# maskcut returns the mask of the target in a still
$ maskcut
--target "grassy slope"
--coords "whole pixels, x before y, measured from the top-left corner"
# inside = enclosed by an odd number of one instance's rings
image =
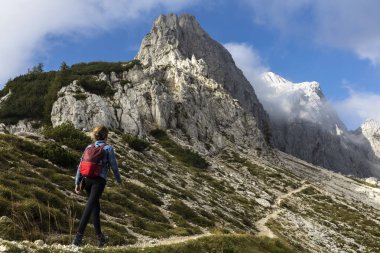
[[[255,222],[271,212],[271,208],[263,207],[256,202],[254,198],[266,198],[272,205],[277,197],[301,186],[301,180],[283,169],[259,166],[246,155],[227,149],[217,156],[207,159],[210,164],[208,168],[199,167],[182,156],[187,150],[179,152],[182,147],[177,145],[175,150],[169,137],[150,142],[150,149],[140,152],[130,149],[122,135],[111,134],[110,141],[117,152],[118,161],[126,184],[124,188],[116,188],[111,177],[101,200],[103,227],[105,232],[111,236],[111,245],[134,244],[138,239],[161,238],[199,234],[206,230],[227,233],[256,233]],[[52,148],[52,140],[31,136],[24,138],[0,134],[0,216],[9,217],[0,219],[0,238],[15,240],[29,240],[42,239],[49,243],[59,242],[66,243],[70,242],[85,202],[85,197],[72,194],[73,184],[76,167],[75,161],[63,166],[52,162],[55,153],[46,152]],[[330,240],[341,247],[358,248],[357,244],[366,246],[368,250],[377,250],[379,233],[375,220],[378,213],[363,206],[354,209],[350,208],[341,200],[332,199],[321,193],[308,188],[285,202],[281,207],[285,213],[291,213],[306,219],[311,219],[321,225],[341,231]],[[218,236],[174,246],[164,246],[151,249],[144,252],[190,252],[194,247],[204,252],[217,252],[221,245],[229,245],[224,252],[241,252],[245,248],[254,248],[258,245],[269,245],[272,251],[263,248],[260,252],[290,252],[289,247],[296,247],[295,251],[306,252],[304,246],[309,243],[308,247],[320,243],[319,250],[326,250],[325,242],[312,242],[304,230],[292,230],[294,226],[282,214],[277,221],[272,221],[270,225],[274,231],[290,244],[268,239],[260,239],[249,236]],[[85,242],[95,244],[93,227],[89,224]],[[81,152],[69,147],[63,151],[69,156],[78,159]],[[74,148],[80,142],[69,140]],[[351,245],[345,238],[351,238],[356,242]],[[308,243],[300,246],[300,240]],[[115,247],[111,252],[118,252]],[[60,147],[62,143],[54,145]],[[64,152],[58,149],[59,154]]]
[[[175,235],[184,236],[202,233],[205,228],[233,232],[255,232],[254,221],[264,209],[255,202],[234,189],[223,177],[214,176],[206,169],[200,169],[167,151],[164,146],[154,143],[152,149],[143,153],[131,150],[119,135],[114,134],[110,139],[117,151],[119,164],[126,183],[122,189],[115,187],[111,178],[101,201],[103,212],[102,216],[105,232],[113,236],[112,244],[130,244],[136,241],[136,236],[147,236],[153,238],[161,238]],[[33,136],[24,138],[0,134],[1,161],[0,178],[0,215],[11,218],[1,222],[8,226],[1,226],[0,237],[7,239],[28,240],[43,239],[50,243],[57,242],[68,243],[79,219],[85,199],[72,193],[76,162],[62,167],[41,156],[42,150],[49,149],[52,142]],[[65,152],[78,159],[81,153],[68,147]],[[88,242],[94,242],[92,226],[88,226]]]

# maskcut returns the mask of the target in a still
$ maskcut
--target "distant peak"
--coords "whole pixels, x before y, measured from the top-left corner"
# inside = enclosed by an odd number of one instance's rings
[[[366,119],[361,126],[361,128],[380,128],[380,123],[374,119]]]
[[[289,83],[291,82],[282,77],[272,72],[266,72],[262,74],[262,78],[267,81],[273,83],[279,84],[284,83]]]
[[[306,94],[310,95],[314,93],[318,96],[318,97],[323,98],[324,96],[321,90],[320,85],[319,83],[314,81],[308,82],[294,83],[286,79],[275,73],[271,72],[266,72],[262,74],[261,78],[270,85],[274,87],[278,88],[284,91],[297,90],[303,90]]]

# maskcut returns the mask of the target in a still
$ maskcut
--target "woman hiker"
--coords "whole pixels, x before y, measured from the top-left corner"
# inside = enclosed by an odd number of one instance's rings
[[[75,181],[75,191],[78,195],[83,188],[87,191],[88,199],[84,211],[82,215],[76,235],[72,243],[73,245],[80,246],[82,242],[84,232],[92,213],[93,219],[93,223],[98,241],[98,246],[101,247],[108,241],[108,237],[102,233],[100,222],[100,204],[99,200],[106,184],[108,170],[111,166],[114,175],[119,186],[121,186],[122,183],[115,155],[112,146],[106,143],[108,133],[108,129],[104,126],[97,126],[92,132],[92,137],[95,143],[87,146],[77,170]]]

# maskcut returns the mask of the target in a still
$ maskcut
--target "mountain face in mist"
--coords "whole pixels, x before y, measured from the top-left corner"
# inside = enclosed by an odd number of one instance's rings
[[[265,85],[266,93],[258,92],[260,99],[271,118],[272,140],[273,145],[280,150],[315,164],[335,171],[362,177],[373,175],[380,176],[380,167],[372,149],[369,141],[361,135],[356,135],[349,132],[336,113],[326,100],[318,83],[314,82],[293,83],[273,73],[269,72],[262,75],[262,82]],[[373,131],[369,135],[374,136]]]

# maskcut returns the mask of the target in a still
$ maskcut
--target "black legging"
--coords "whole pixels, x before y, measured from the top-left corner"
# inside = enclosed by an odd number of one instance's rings
[[[101,235],[100,216],[100,204],[99,200],[104,190],[106,183],[105,179],[99,177],[94,179],[90,179],[86,178],[85,181],[85,189],[88,195],[88,200],[84,211],[81,218],[78,229],[78,233],[83,234],[88,223],[90,217],[92,213],[93,217],[93,224],[97,235]]]

